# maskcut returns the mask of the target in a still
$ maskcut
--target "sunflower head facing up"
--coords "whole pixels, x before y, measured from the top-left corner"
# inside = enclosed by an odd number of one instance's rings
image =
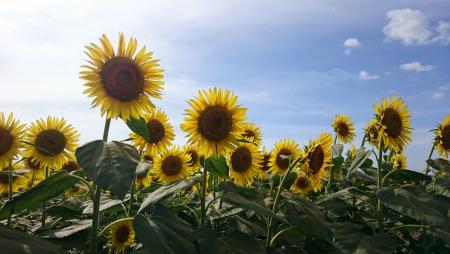
[[[242,125],[246,119],[246,109],[237,105],[237,97],[232,92],[218,88],[206,90],[202,90],[198,92],[198,97],[189,101],[191,108],[185,111],[184,123],[181,125],[181,129],[187,133],[188,141],[189,144],[197,147],[199,151],[207,157],[214,155],[224,155],[233,150],[234,146],[238,145],[238,139],[242,129]]]
[[[373,118],[365,128],[365,136],[367,141],[373,146],[377,148],[379,147],[379,142],[380,144],[379,137],[378,124],[376,120],[374,119]]]
[[[327,177],[329,173],[329,169],[331,165],[331,157],[332,155],[331,150],[332,142],[332,138],[331,134],[327,133],[321,133],[316,139],[309,144],[305,151],[305,162],[302,166],[302,170],[304,170],[308,176],[314,191],[318,191],[322,188],[323,184],[323,179]]]
[[[24,175],[13,174],[11,184],[12,182],[12,193],[17,192],[23,189],[27,188],[27,177],[23,176]],[[5,172],[3,171],[1,172],[0,173],[0,196],[9,193],[9,182],[10,184],[9,177],[9,172]]]
[[[274,147],[271,153],[270,166],[271,171],[275,174],[283,175],[289,167],[290,160],[294,161],[301,153],[299,146],[294,140],[290,139],[282,139],[274,145]],[[283,156],[290,156],[290,158],[286,158]]]
[[[240,139],[245,140],[245,141],[253,144],[258,146],[261,145],[262,139],[262,133],[259,127],[256,125],[252,123],[246,123],[242,125],[242,130]]]
[[[268,171],[269,171],[271,167],[270,165],[271,153],[265,150],[265,148],[264,147],[262,151],[260,151],[260,158],[261,158],[258,169],[256,173],[259,178],[259,179],[264,180],[268,178]]]
[[[391,158],[392,165],[394,170],[405,169],[407,169],[407,158],[404,154],[400,152],[396,152]]]
[[[59,169],[69,160],[70,156],[74,154],[75,150],[78,146],[79,135],[75,129],[62,118],[48,117],[46,120],[40,119],[32,123],[28,130],[25,140],[29,143],[25,144],[24,157],[32,158],[32,162],[37,164],[45,168]]]
[[[148,97],[160,98],[163,87],[163,70],[159,68],[158,60],[152,58],[153,53],[147,51],[145,45],[137,52],[137,40],[131,37],[127,44],[122,33],[119,36],[118,47],[115,51],[107,36],[103,35],[100,39],[100,45],[92,44],[86,46],[86,53],[90,60],[87,60],[88,65],[82,65],[83,71],[80,72],[80,77],[86,81],[85,85],[86,89],[84,93],[93,98],[92,105],[101,107],[101,114],[113,119],[120,118],[127,120],[133,118],[138,119],[142,114],[150,111],[155,106]]]
[[[299,194],[303,196],[306,196],[309,192],[313,190],[312,182],[311,181],[308,176],[308,175],[305,171],[301,170],[297,172],[297,177],[294,183],[292,184],[291,189],[294,192]]]
[[[409,117],[410,119],[410,113],[407,107],[402,99],[395,96],[393,96],[389,99],[382,99],[381,103],[374,106],[376,113],[375,118],[378,123],[378,129],[379,135],[385,147],[395,151],[401,151],[411,140],[412,129],[410,126]]]
[[[135,233],[131,220],[125,220],[127,221],[123,221],[116,223],[110,228],[108,237],[110,243],[110,247],[113,253],[117,254],[124,253],[127,248],[131,246],[134,242],[135,237]]]
[[[447,159],[449,154],[450,154],[450,113],[438,127],[435,131],[435,136],[436,146],[437,150],[440,155],[441,156]]]
[[[257,146],[249,143],[241,143],[236,147],[234,151],[230,153],[227,159],[230,170],[230,177],[232,181],[241,186],[245,185],[249,185],[253,182],[253,178],[256,174],[259,169],[259,165],[261,161],[260,154],[258,150]]]
[[[161,153],[160,156],[156,157],[153,169],[159,180],[164,183],[168,183],[177,180],[185,178],[190,176],[192,172],[189,166],[190,156],[185,153],[183,149],[177,146],[175,146]]]
[[[190,158],[189,163],[188,163],[192,173],[198,172],[201,166],[200,163],[200,157],[202,156],[197,150],[194,146],[185,146],[184,149],[186,153],[189,157]]]
[[[336,115],[332,123],[332,127],[333,127],[337,137],[340,141],[346,144],[351,143],[353,140],[355,136],[355,130],[354,125],[350,120],[350,118],[346,115],[342,114],[340,115]]]
[[[173,126],[169,122],[167,115],[161,110],[155,109],[145,115],[144,118],[147,124],[147,128],[150,135],[150,138],[147,140],[143,137],[138,134],[134,133],[134,132],[130,134],[133,144],[141,150],[145,150],[148,154],[157,154],[167,149],[171,145],[173,140],[175,136]]]
[[[11,113],[7,116],[2,112],[0,112],[0,168],[8,167],[11,161],[15,159],[23,145],[21,141],[23,138],[25,130],[25,125],[21,125],[19,121],[14,119],[13,113]]]

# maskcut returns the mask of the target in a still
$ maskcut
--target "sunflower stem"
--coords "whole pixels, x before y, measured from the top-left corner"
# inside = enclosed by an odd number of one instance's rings
[[[97,234],[99,226],[100,212],[99,214],[100,203],[101,193],[101,189],[100,187],[94,184],[95,188],[95,191],[93,203],[92,227],[91,240],[91,246],[90,253],[97,253],[98,245],[98,241]],[[104,130],[103,135],[103,141],[107,143],[111,119],[107,118],[105,122]]]
[[[131,213],[131,211],[133,200],[134,195],[136,187],[136,174],[133,179],[133,182],[131,188],[130,198],[128,206],[128,211],[130,215]]]
[[[360,147],[364,147],[366,140],[366,135],[364,135],[364,136],[361,143]]]
[[[330,168],[330,172],[328,181],[327,186],[327,193],[331,193],[332,191],[332,173],[333,173],[332,169],[333,169],[331,164]],[[334,148],[337,142],[337,135],[335,135],[334,143],[333,144],[333,148]],[[332,162],[333,160],[333,155],[332,153],[331,160]]]
[[[46,206],[47,202],[45,201],[43,201],[42,208],[41,226],[41,228],[45,228],[46,216],[46,214],[45,209],[46,211]],[[47,168],[46,166],[45,173],[45,179],[47,179],[49,174],[48,166]]]
[[[205,204],[206,190],[207,175],[207,171],[206,166],[207,168],[207,162],[205,162],[205,166],[203,169],[202,189],[201,194],[201,221],[200,225],[203,226],[204,226],[205,222],[206,208]]]
[[[9,187],[8,196],[8,200],[11,201],[12,199],[13,181],[13,172],[12,161],[10,161],[8,168],[9,169],[8,180],[8,189]],[[11,214],[8,216],[8,220],[7,225],[10,226],[11,224],[11,219],[12,215]]]
[[[429,154],[428,158],[426,163],[425,174],[428,175],[430,166],[428,163],[428,160],[430,160],[433,154],[434,150],[436,146],[436,142],[434,142]]]
[[[380,191],[382,187],[382,175],[381,170],[382,164],[383,150],[384,144],[382,139],[380,139],[379,155],[378,155],[377,159],[378,163],[377,172],[377,196]],[[383,217],[382,204],[380,199],[378,196],[377,201],[377,210],[378,224],[380,232],[384,232]]]

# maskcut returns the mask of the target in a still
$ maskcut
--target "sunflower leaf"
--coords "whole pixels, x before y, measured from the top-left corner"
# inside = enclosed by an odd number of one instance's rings
[[[205,167],[207,171],[208,171],[215,176],[225,178],[229,178],[229,169],[226,160],[224,156],[219,156],[221,157],[208,157],[205,161]]]
[[[372,152],[372,150],[368,150],[358,155],[352,162],[349,168],[348,169],[346,179],[349,179],[352,174],[359,168],[363,165],[365,161],[369,158]]]
[[[149,140],[150,138],[150,134],[147,125],[146,120],[141,117],[138,119],[133,119],[135,118],[126,121],[127,126],[135,133],[139,135],[145,139],[145,140]]]
[[[436,159],[431,160],[427,160],[427,163],[433,168],[437,170],[442,171],[450,172],[450,163],[449,161],[442,158],[438,158]]]
[[[59,247],[52,243],[46,240],[40,239],[29,235],[25,233],[0,226],[0,244],[2,253],[25,253],[42,254],[61,253]]]

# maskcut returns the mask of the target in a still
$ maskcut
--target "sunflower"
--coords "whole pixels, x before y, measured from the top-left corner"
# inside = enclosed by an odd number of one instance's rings
[[[328,171],[331,165],[331,158],[332,154],[331,151],[332,142],[332,138],[331,134],[327,133],[322,133],[314,141],[310,142],[309,146],[305,149],[305,162],[302,166],[302,169],[309,175],[309,179],[313,188],[317,192],[322,188],[323,184],[323,179],[327,177],[329,173]]]
[[[227,159],[230,171],[230,177],[232,181],[239,185],[251,185],[254,176],[259,169],[259,165],[261,161],[260,154],[258,150],[257,146],[249,143],[241,143],[236,147],[234,151],[230,153]]]
[[[61,168],[75,151],[78,145],[78,141],[79,135],[75,129],[62,118],[48,117],[46,121],[44,119],[40,119],[31,124],[28,130],[26,137],[27,144],[25,146],[24,157],[32,158],[32,162],[47,168]]]
[[[262,151],[260,151],[260,158],[261,158],[258,169],[256,173],[259,179],[264,180],[268,178],[268,171],[269,171],[271,167],[270,166],[271,153],[265,150],[265,148],[264,147]]]
[[[167,115],[161,110],[156,109],[143,116],[147,124],[147,128],[150,135],[150,138],[147,140],[143,137],[133,132],[130,136],[133,140],[133,144],[141,150],[145,150],[147,154],[148,153],[153,154],[158,154],[166,149],[171,145],[173,140],[175,136],[173,126],[169,122]]]
[[[347,152],[347,155],[348,159],[353,160],[357,157],[358,153],[357,155],[357,150],[355,145],[353,143],[350,148]]]
[[[176,146],[161,153],[160,156],[156,157],[153,169],[155,173],[158,177],[160,181],[166,183],[181,179],[187,177],[191,174],[191,170],[189,166],[189,162],[191,158],[180,147]]]
[[[435,137],[437,148],[438,153],[443,157],[447,159],[450,152],[450,113],[438,127],[435,131]]]
[[[64,163],[60,169],[61,171],[65,171],[69,173],[76,171],[80,169],[79,165],[77,163],[76,157],[73,155],[72,155],[68,158],[67,162]]]
[[[21,141],[23,137],[24,133],[25,125],[20,125],[20,121],[14,119],[13,113],[10,113],[8,117],[7,117],[0,111],[0,168],[8,167],[8,166],[13,159],[15,159],[23,145]]]
[[[377,122],[375,119],[372,119],[366,127],[365,130],[365,135],[368,142],[373,146],[377,148],[379,147],[379,135],[378,131]]]
[[[31,187],[35,185],[41,181],[45,178],[45,167],[43,167],[37,162],[30,157],[23,159],[18,168],[30,170],[29,171],[28,176],[29,180],[29,184],[27,184]]]
[[[308,194],[313,188],[311,181],[308,176],[308,175],[305,171],[299,170],[301,171],[297,172],[297,177],[294,183],[292,184],[291,189],[294,192],[300,194],[304,196]]]
[[[122,221],[114,224],[111,227],[109,231],[109,239],[112,251],[117,254],[118,253],[123,253],[128,247],[134,243],[135,235],[135,233],[131,220],[125,220],[127,221]]]
[[[242,125],[242,130],[240,139],[247,141],[245,142],[253,143],[253,144],[258,146],[261,144],[262,140],[262,133],[259,127],[256,125],[252,123],[246,123]]]
[[[274,149],[272,150],[270,162],[269,164],[273,173],[282,175],[285,173],[289,166],[290,159],[286,158],[282,158],[282,156],[291,156],[291,160],[295,160],[300,154],[299,146],[294,140],[290,139],[283,139],[274,145]]]
[[[185,152],[189,155],[190,158],[189,163],[189,167],[190,167],[192,172],[194,173],[198,171],[200,168],[200,158],[201,156],[195,147],[191,146],[185,146],[184,148]]]
[[[138,189],[142,189],[147,187],[152,183],[158,182],[158,179],[152,169],[148,169],[147,171],[142,173],[143,174],[137,174],[136,177],[136,185]]]
[[[391,160],[393,167],[394,170],[403,169],[407,169],[407,160],[406,156],[402,153],[396,153],[392,156]]]
[[[69,189],[65,191],[65,196],[68,197],[72,197],[81,196],[87,193],[87,191],[88,191],[84,185],[78,184],[76,184],[70,188]]]
[[[13,193],[18,191],[27,187],[27,178],[24,176],[13,173],[12,178],[12,191]],[[0,196],[4,194],[10,193],[9,192],[9,172],[2,172],[4,171],[0,172]]]
[[[101,106],[101,112],[102,116],[106,114],[107,118],[121,118],[125,120],[133,118],[139,118],[143,113],[148,112],[156,106],[150,101],[149,96],[160,99],[163,83],[163,70],[158,68],[158,61],[152,58],[153,52],[147,52],[145,45],[136,54],[137,44],[137,40],[131,37],[127,45],[122,32],[119,36],[118,48],[115,53],[111,43],[105,34],[100,39],[101,46],[92,43],[86,47],[87,51],[85,51],[90,60],[86,61],[90,64],[81,66],[84,70],[80,72],[80,78],[86,80],[85,86],[88,88],[83,92],[93,99],[92,106]]]
[[[242,129],[242,125],[246,119],[246,109],[237,105],[237,97],[231,91],[216,88],[207,90],[200,90],[198,93],[198,98],[193,99],[188,102],[192,108],[185,110],[185,115],[184,122],[181,126],[182,130],[188,133],[187,135],[189,144],[197,147],[201,153],[207,156],[225,154],[233,150],[234,146],[238,145],[238,139]]]
[[[374,106],[376,113],[375,119],[377,120],[379,127],[378,129],[380,138],[381,138],[385,148],[389,148],[395,151],[399,151],[403,149],[411,139],[412,129],[410,126],[409,117],[410,119],[410,113],[405,104],[404,106],[404,101],[396,96],[393,96],[389,99],[382,99],[382,103]]]
[[[355,130],[354,125],[350,120],[350,119],[347,115],[341,114],[343,115],[336,115],[332,123],[332,126],[339,140],[346,144],[351,143],[353,140],[355,136]]]

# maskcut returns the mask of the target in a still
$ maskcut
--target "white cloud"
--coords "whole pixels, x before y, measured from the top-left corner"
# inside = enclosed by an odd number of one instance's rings
[[[346,55],[350,54],[352,49],[355,48],[359,47],[361,45],[360,41],[356,38],[347,38],[344,42],[343,44],[346,49],[344,52]]]
[[[426,16],[420,11],[407,8],[405,9],[397,9],[386,12],[386,16],[389,20],[388,24],[382,29],[385,35],[387,40],[400,40],[405,45],[424,45],[433,43],[446,44],[450,43],[450,22],[439,21],[438,26],[433,29],[430,25]]]
[[[446,96],[447,92],[450,88],[450,85],[444,85],[446,86],[441,86],[436,89],[431,95],[432,99],[438,100]]]
[[[363,70],[359,72],[359,79],[362,80],[376,80],[380,78],[379,75],[369,73],[368,71]]]
[[[402,64],[400,66],[401,69],[405,71],[409,71],[422,72],[434,70],[436,68],[432,65],[424,65],[422,64],[418,61],[413,61],[413,62]]]

